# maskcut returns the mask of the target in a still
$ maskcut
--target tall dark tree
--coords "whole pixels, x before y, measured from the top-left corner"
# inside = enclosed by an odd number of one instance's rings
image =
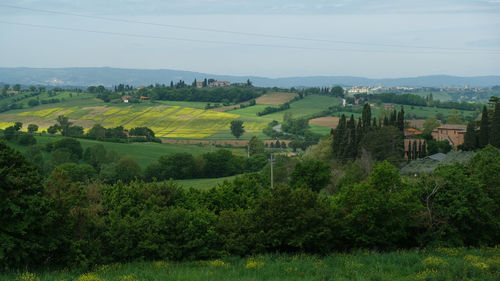
[[[418,156],[417,143],[416,141],[413,141],[412,152],[413,150],[412,159],[417,159]]]
[[[345,147],[346,126],[347,126],[346,122],[346,118],[344,114],[342,114],[338,124],[337,127],[334,132],[332,145],[333,147],[333,153],[336,158],[341,158],[343,153],[342,154],[344,145]]]
[[[411,139],[408,143],[408,144],[407,152],[406,152],[408,163],[412,158],[412,144]]]
[[[482,114],[479,131],[478,141],[478,145],[480,148],[484,148],[489,142],[489,130],[490,124],[488,116],[488,111],[486,106],[484,106],[483,109]]]
[[[356,143],[356,129],[355,124],[354,117],[352,114],[347,124],[347,136],[346,134],[347,140],[347,146],[343,158],[348,159],[350,159],[354,160],[356,157],[357,146]]]
[[[397,127],[397,111],[394,109],[391,114],[389,122],[389,125]]]
[[[494,146],[498,148],[500,148],[500,102],[496,102],[495,104],[493,117],[492,119],[490,135],[490,143]]]
[[[422,143],[422,151],[421,156],[422,158],[427,156],[427,144],[424,140]]]
[[[418,158],[422,158],[423,157],[422,152],[422,141],[419,141],[418,148],[419,146],[418,153]]]
[[[402,106],[401,109],[398,114],[397,117],[397,127],[402,131],[404,131],[404,122],[405,124],[404,119],[404,110]]]
[[[363,124],[363,128],[369,128],[371,124],[371,109],[369,104],[367,103],[365,103],[363,108],[362,115]]]
[[[470,122],[469,122],[466,129],[466,133],[465,133],[463,146],[462,146],[464,150],[473,150],[477,148],[478,146],[478,141],[477,134],[475,128],[474,122],[472,121]]]

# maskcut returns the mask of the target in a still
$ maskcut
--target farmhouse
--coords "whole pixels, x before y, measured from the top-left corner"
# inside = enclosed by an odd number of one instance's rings
[[[131,96],[126,95],[121,97],[122,101],[122,102],[126,103],[130,102],[128,101],[133,97]]]
[[[450,124],[446,124],[439,127],[432,131],[432,137],[437,141],[448,140],[451,145],[456,149],[460,145],[464,143],[464,137],[466,130],[466,125]]]
[[[231,85],[232,84],[228,81],[217,81],[217,80],[212,82],[207,86],[212,87],[226,87]]]

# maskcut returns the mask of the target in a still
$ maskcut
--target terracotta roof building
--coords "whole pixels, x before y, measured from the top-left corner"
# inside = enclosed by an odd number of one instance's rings
[[[439,127],[432,131],[432,137],[437,141],[448,140],[450,144],[456,149],[460,145],[464,143],[464,137],[466,130],[466,125],[452,124],[446,124]]]

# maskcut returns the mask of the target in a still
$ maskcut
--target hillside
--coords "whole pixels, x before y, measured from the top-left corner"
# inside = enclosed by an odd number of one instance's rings
[[[187,71],[164,69],[128,69],[104,67],[51,68],[27,68],[23,67],[9,68],[0,68],[0,82],[12,84],[17,83],[24,85],[41,85],[86,87],[90,85],[103,85],[109,87],[120,83],[138,86],[159,83],[167,84],[171,81],[183,80],[189,82],[195,79],[199,81],[205,78],[210,78],[229,81],[233,83],[238,82],[246,82],[249,78],[255,86],[270,87],[316,87],[336,85],[351,86],[355,85],[362,86],[373,86],[382,85],[386,87],[398,86],[419,87],[463,87],[467,85],[474,87],[489,87],[500,84],[500,76],[487,76],[465,77],[442,75],[435,75],[415,77],[374,79],[350,76],[319,76],[271,78],[252,76],[242,76],[220,75]]]

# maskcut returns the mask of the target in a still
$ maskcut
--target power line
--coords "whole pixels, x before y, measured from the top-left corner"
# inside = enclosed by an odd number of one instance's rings
[[[253,43],[246,43],[230,41],[208,40],[195,39],[178,37],[159,36],[129,33],[96,30],[77,28],[53,26],[49,25],[33,24],[4,21],[0,20],[0,24],[6,24],[50,29],[68,31],[72,31],[92,33],[119,36],[142,38],[158,39],[179,41],[214,44],[234,45],[252,47],[264,47],[288,49],[311,50],[333,51],[365,53],[403,53],[426,54],[432,54],[441,53],[445,54],[449,52],[402,51],[376,50],[350,49],[333,48],[311,47],[271,44]],[[478,54],[471,52],[458,51],[454,53],[471,54]],[[496,52],[491,52],[488,54],[500,54],[500,51]],[[485,54],[484,52],[480,54]]]
[[[445,47],[410,45],[387,43],[376,43],[362,42],[338,40],[333,40],[313,38],[268,34],[248,32],[234,31],[219,29],[196,27],[170,24],[166,24],[151,22],[130,20],[128,19],[120,19],[98,16],[94,16],[75,13],[41,9],[31,8],[5,4],[0,4],[0,6],[16,9],[39,12],[86,18],[95,19],[118,22],[140,24],[145,25],[156,26],[179,29],[229,34],[236,35],[281,39],[306,41],[336,44],[361,45],[362,46],[390,47],[397,48],[425,49],[431,50],[454,51],[479,52],[499,52],[500,50],[487,49],[482,50],[462,48],[449,48]]]

